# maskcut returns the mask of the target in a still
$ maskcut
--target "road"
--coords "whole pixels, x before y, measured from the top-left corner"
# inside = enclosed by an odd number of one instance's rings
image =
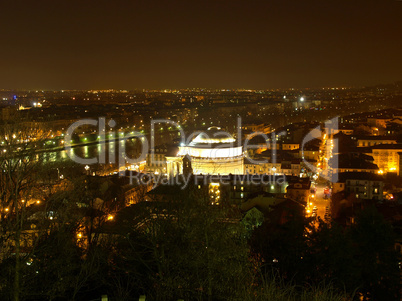
[[[318,162],[318,166],[320,174],[320,177],[318,177],[316,185],[312,184],[312,188],[316,188],[316,192],[314,197],[310,196],[310,203],[313,203],[310,207],[311,213],[314,206],[317,206],[317,214],[321,219],[325,219],[326,207],[330,208],[330,198],[324,198],[324,190],[327,186],[325,178],[328,179],[330,178],[331,171],[328,165],[329,160],[333,157],[334,143],[333,134],[330,130],[326,130],[322,137],[322,142],[320,146],[319,153],[320,153]]]
[[[312,203],[311,207],[310,205],[311,211],[316,205],[317,207],[317,216],[318,216],[322,219],[324,219],[327,205],[329,208],[330,206],[330,199],[325,199],[324,196],[324,190],[327,184],[323,183],[318,183],[315,185],[312,184],[312,188],[316,188],[317,189],[314,197],[310,196],[310,203]]]

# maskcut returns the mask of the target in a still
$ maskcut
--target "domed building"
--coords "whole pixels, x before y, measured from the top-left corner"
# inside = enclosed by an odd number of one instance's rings
[[[234,174],[244,174],[244,161],[243,148],[241,144],[239,144],[233,136],[217,127],[210,127],[207,131],[198,132],[188,145],[180,145],[178,155],[174,157],[167,157],[167,171],[168,175],[172,176],[183,173],[183,159],[185,156],[190,163],[193,174],[217,174],[221,175]],[[189,167],[187,162],[185,168],[189,169]]]

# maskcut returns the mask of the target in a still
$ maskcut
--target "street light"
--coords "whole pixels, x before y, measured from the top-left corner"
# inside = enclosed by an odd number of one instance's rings
[[[89,174],[89,169],[90,169],[89,165],[87,165],[83,168],[86,170],[87,174],[88,176]]]

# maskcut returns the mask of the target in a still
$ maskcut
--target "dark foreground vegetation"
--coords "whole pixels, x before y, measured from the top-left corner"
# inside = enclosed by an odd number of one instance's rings
[[[89,204],[97,193],[84,187],[82,192],[76,190],[54,195],[48,199],[48,208],[57,208],[57,219],[42,219],[36,227],[46,228],[37,238],[29,250],[22,247],[19,256],[20,262],[17,266],[14,251],[0,263],[0,300],[12,300],[15,295],[15,278],[19,277],[19,300],[99,300],[101,295],[108,295],[111,300],[138,300],[139,295],[146,295],[149,300],[350,300],[362,297],[368,300],[397,300],[399,292],[399,273],[396,254],[393,249],[392,230],[373,207],[363,210],[353,226],[346,228],[322,222],[316,227],[297,210],[288,212],[288,221],[282,224],[273,223],[269,218],[265,219],[253,210],[243,217],[234,205],[211,206],[207,199],[188,190],[163,203],[142,202],[122,209],[112,221],[102,220],[102,212],[95,212]]]

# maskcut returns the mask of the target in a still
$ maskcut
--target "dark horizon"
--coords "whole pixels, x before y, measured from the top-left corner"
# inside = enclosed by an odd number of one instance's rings
[[[215,92],[224,91],[271,91],[276,92],[292,90],[304,91],[309,90],[315,90],[328,89],[326,90],[335,89],[364,89],[385,86],[397,85],[402,84],[402,80],[396,80],[388,82],[380,82],[364,85],[350,85],[328,86],[299,87],[280,87],[263,88],[259,89],[259,88],[254,89],[245,87],[238,88],[218,87],[184,87],[178,88],[174,87],[154,88],[153,87],[147,88],[140,88],[142,87],[128,89],[123,87],[121,88],[108,87],[102,88],[90,88],[74,89],[76,88],[68,89],[63,88],[51,89],[44,89],[40,88],[34,89],[16,88],[0,87],[0,91],[10,91],[45,92],[58,92],[67,91],[71,92],[75,91],[79,92],[92,91],[106,91],[110,90],[115,91],[126,91],[130,92],[149,91],[177,91],[194,90],[217,91]]]
[[[44,0],[39,2],[21,1],[10,1],[0,4],[0,17],[2,46],[0,52],[3,67],[0,76],[1,88],[27,90],[183,89],[193,87],[207,87],[211,89],[246,89],[261,90],[290,88],[341,87],[358,87],[392,83],[402,80],[400,73],[402,69],[402,40],[400,36],[402,29],[402,2],[391,0],[325,1],[253,1],[177,1],[166,3],[139,1],[99,1],[92,3],[73,1],[64,2]]]

